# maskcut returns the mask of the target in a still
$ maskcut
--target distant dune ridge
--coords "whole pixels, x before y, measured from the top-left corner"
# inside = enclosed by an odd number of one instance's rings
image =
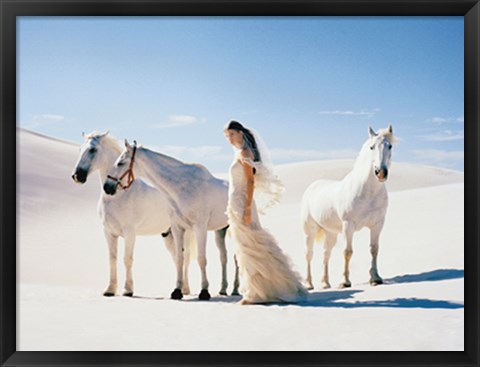
[[[394,154],[388,182],[389,204],[385,226],[380,239],[379,271],[386,284],[374,288],[368,285],[370,261],[368,231],[362,231],[354,236],[351,266],[352,288],[342,290],[335,288],[340,281],[343,268],[343,242],[341,238],[334,250],[330,264],[330,278],[333,288],[326,291],[320,290],[322,247],[317,244],[312,265],[315,289],[310,294],[309,301],[301,305],[240,306],[235,304],[240,298],[214,296],[209,302],[199,302],[200,278],[196,262],[192,261],[190,285],[193,294],[182,301],[169,300],[169,295],[175,284],[175,268],[160,236],[137,238],[134,263],[135,297],[103,298],[102,293],[108,282],[108,252],[96,211],[101,188],[97,172],[84,185],[74,184],[71,176],[79,151],[79,145],[17,128],[17,168],[18,338],[17,350],[347,350],[463,350],[464,173],[440,168],[397,162]],[[268,211],[261,219],[265,227],[272,232],[301,274],[305,275],[305,249],[299,215],[301,196],[308,185],[316,179],[341,179],[353,168],[353,160],[332,160],[285,164],[274,167],[286,188],[280,204]],[[209,235],[207,250],[210,293],[216,295],[220,287],[220,267],[213,237]],[[228,238],[230,292],[232,287],[234,242]],[[118,273],[120,290],[123,282],[123,240],[120,239]]]

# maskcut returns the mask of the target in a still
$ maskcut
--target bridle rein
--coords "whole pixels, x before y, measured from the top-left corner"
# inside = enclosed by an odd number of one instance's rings
[[[116,182],[117,186],[119,186],[124,190],[126,190],[131,187],[132,184],[135,179],[133,171],[133,168],[135,157],[137,147],[133,145],[133,151],[131,159],[129,166],[129,168],[118,178],[108,175],[107,177],[112,180]],[[125,185],[122,183],[123,177],[124,179],[126,175],[127,177],[127,184]]]

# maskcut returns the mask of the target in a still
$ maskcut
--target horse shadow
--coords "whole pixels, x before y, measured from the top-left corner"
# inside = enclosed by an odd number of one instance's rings
[[[222,295],[216,295],[212,296],[209,302],[235,303],[241,300],[242,297],[237,295],[226,296]],[[155,301],[162,300],[178,302],[177,300],[173,300],[169,297],[165,296],[152,296],[134,295],[128,298],[140,300],[148,300]],[[190,295],[185,295],[181,302],[198,302],[203,303],[207,301],[203,300],[200,300],[197,294]]]
[[[464,308],[463,304],[453,302],[444,300],[438,300],[415,298],[397,298],[382,300],[372,300],[364,301],[354,300],[354,294],[365,292],[361,290],[349,290],[351,291],[339,290],[341,291],[319,292],[310,293],[307,301],[296,305],[300,307],[338,308],[350,309],[367,308],[411,308],[434,309],[459,309]]]
[[[389,279],[385,279],[384,282],[385,284],[406,283],[423,282],[430,281],[439,281],[457,279],[464,278],[464,269],[439,269],[431,271],[418,274],[408,274],[394,277]]]
[[[441,309],[459,309],[464,308],[464,304],[450,301],[415,298],[396,298],[385,300],[372,300],[364,301],[354,300],[354,294],[363,293],[363,290],[355,290],[349,289],[347,290],[336,290],[316,292],[311,292],[305,302],[297,304],[301,307],[344,308],[406,308]],[[410,274],[398,276],[384,280],[384,286],[398,284],[450,280],[464,278],[464,269],[438,269],[418,274]]]
[[[346,309],[357,308],[411,308],[434,309],[459,309],[464,308],[464,304],[443,300],[437,300],[417,298],[396,298],[384,300],[369,300],[365,301],[355,300],[353,296],[366,291],[358,289],[340,289],[338,290],[327,290],[310,292],[304,302],[292,304],[284,303],[274,303],[262,304],[265,306],[275,306],[284,307],[288,306],[305,307],[334,308],[342,308]],[[415,274],[411,274],[401,275],[386,279],[381,287],[397,284],[438,281],[464,278],[464,269],[438,269],[432,271]],[[228,296],[216,295],[211,298],[209,302],[226,303],[236,303],[241,300],[241,296]],[[166,300],[169,298],[163,297],[152,297],[134,296],[131,298],[155,300]],[[198,299],[196,296],[191,296],[183,300],[183,302],[206,302]]]
[[[132,299],[149,300],[165,300],[166,298],[167,297],[159,296],[158,297],[150,296],[134,295],[130,297],[128,297]]]
[[[241,296],[237,295],[226,295],[228,296],[222,295],[214,295],[216,296],[212,296],[210,300],[206,302],[227,303],[235,303],[239,302],[242,298]],[[182,301],[185,302],[198,302],[203,303],[207,301],[201,300],[195,296],[196,297],[187,298]]]

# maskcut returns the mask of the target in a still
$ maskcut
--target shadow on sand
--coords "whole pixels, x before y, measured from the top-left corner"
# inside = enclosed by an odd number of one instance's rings
[[[397,298],[385,300],[370,300],[364,301],[354,300],[353,297],[356,293],[361,293],[364,291],[358,290],[342,290],[340,291],[314,292],[310,294],[306,302],[298,304],[299,307],[311,307],[334,308],[412,308],[435,309],[459,309],[464,308],[463,304],[449,301],[413,298]]]
[[[440,269],[418,274],[410,274],[398,276],[388,279],[383,280],[386,284],[397,283],[411,283],[415,282],[436,281],[440,281],[447,280],[464,278],[464,269]]]
[[[460,309],[464,308],[464,304],[443,300],[438,300],[414,298],[397,298],[385,300],[369,300],[363,301],[354,299],[355,294],[361,293],[365,290],[347,289],[340,290],[329,290],[310,292],[306,301],[293,305],[299,307],[345,308],[411,308],[434,309]],[[422,282],[439,281],[464,278],[464,270],[460,269],[439,269],[433,271],[416,274],[410,274],[398,276],[384,280],[384,284],[379,287],[397,284]],[[196,302],[207,303],[211,302],[220,303],[236,303],[241,300],[241,296],[225,296],[215,295],[208,301],[199,300],[196,295],[192,295],[184,297],[183,302]],[[169,298],[163,297],[149,297],[135,296],[132,298],[155,300],[169,300]],[[291,306],[291,304],[271,303],[263,306]]]
[[[362,290],[355,290],[350,289],[346,290],[328,291],[310,293],[307,301],[297,305],[301,307],[324,307],[347,308],[373,308],[377,307],[388,308],[413,308],[436,309],[463,309],[465,304],[442,300],[423,299],[415,298],[397,298],[386,300],[373,300],[361,301],[353,299],[355,294],[363,292]],[[464,269],[439,269],[418,274],[411,274],[399,276],[384,280],[384,286],[396,284],[439,281],[464,278]]]

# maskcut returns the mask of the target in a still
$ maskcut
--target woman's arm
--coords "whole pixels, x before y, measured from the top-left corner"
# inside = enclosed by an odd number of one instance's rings
[[[253,167],[249,164],[246,161],[242,160],[242,166],[243,166],[247,184],[246,195],[245,207],[244,214],[244,223],[248,226],[251,222],[251,208],[253,200],[254,184],[254,178]],[[241,154],[242,158],[253,159],[253,154],[248,150],[242,150]]]

